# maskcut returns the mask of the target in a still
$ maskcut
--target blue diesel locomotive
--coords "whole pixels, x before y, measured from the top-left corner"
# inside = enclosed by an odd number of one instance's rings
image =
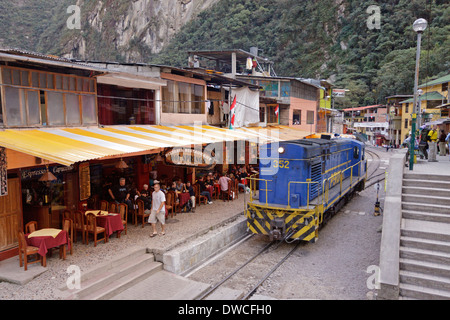
[[[313,138],[280,142],[267,144],[260,147],[259,170],[259,176],[253,176],[249,178],[251,194],[246,210],[247,224],[250,231],[256,234],[264,234],[269,236],[271,240],[287,239],[314,242],[318,239],[319,226],[333,215],[351,197],[354,192],[363,190],[367,174],[367,167],[364,144],[354,139],[337,139]]]

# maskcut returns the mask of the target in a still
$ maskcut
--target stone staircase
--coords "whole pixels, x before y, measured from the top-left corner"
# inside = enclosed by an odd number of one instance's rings
[[[450,299],[450,175],[433,175],[414,173],[405,173],[403,177],[402,198],[402,215],[400,239],[400,247],[399,292],[401,299]]]
[[[62,285],[59,289],[62,293],[62,298],[70,300],[107,300],[118,294],[139,283],[156,273],[161,271],[163,267],[161,262],[156,262],[153,254],[146,253],[146,249],[141,249],[128,253],[118,257],[114,260],[99,265],[94,269],[82,274],[81,279],[81,289],[69,290],[66,285]]]

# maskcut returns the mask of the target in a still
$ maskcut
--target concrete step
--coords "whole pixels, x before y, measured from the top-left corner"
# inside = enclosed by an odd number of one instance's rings
[[[400,258],[403,258],[429,262],[442,264],[446,265],[450,265],[450,253],[440,252],[432,250],[429,250],[413,248],[400,246]]]
[[[436,181],[430,180],[424,180],[410,179],[406,179],[404,176],[403,181],[403,186],[408,186],[416,187],[418,186],[428,188],[449,189],[450,189],[450,181],[442,180],[434,180]]]
[[[81,274],[81,289],[67,290],[67,285],[65,289],[69,292],[67,299],[92,300],[107,298],[111,291],[119,291],[124,289],[138,281],[149,276],[153,273],[162,269],[162,264],[155,261],[153,254],[147,254],[144,248],[120,256],[116,259],[101,264],[94,269]],[[65,290],[62,286],[61,290]]]
[[[411,219],[427,221],[431,221],[450,224],[450,214],[435,213],[431,213],[422,211],[407,210],[403,210],[402,213],[402,217],[407,219]]]
[[[443,175],[439,174],[416,173],[406,172],[405,172],[403,176],[404,179],[409,179],[422,180],[433,181],[431,180],[438,181],[445,181],[450,182],[450,175],[444,173]]]
[[[158,262],[153,261],[148,264],[141,265],[128,273],[124,275],[120,276],[113,276],[109,277],[106,282],[106,278],[102,286],[96,290],[89,290],[89,293],[83,292],[82,296],[78,295],[80,300],[107,300],[116,295],[139,283],[147,278],[163,269],[162,264]]]
[[[405,210],[420,211],[424,211],[433,213],[450,214],[450,208],[448,205],[432,204],[417,202],[412,202],[402,201],[402,209]]]
[[[446,291],[450,293],[450,277],[446,277],[438,276],[427,274],[408,271],[400,270],[400,282],[402,283],[414,285],[419,286],[426,288],[441,290]]]
[[[450,229],[449,224],[431,221],[427,221],[411,219],[407,219],[403,218],[401,224],[401,236],[405,236],[417,238],[433,240],[450,242]]]
[[[425,187],[424,187],[420,185],[418,186],[403,186],[402,189],[402,193],[404,194],[408,194],[413,195],[411,194],[424,195],[432,195],[440,197],[448,197],[450,189],[450,188],[446,189],[445,188]]]
[[[428,274],[445,277],[449,277],[450,273],[450,266],[444,264],[420,261],[409,259],[400,258],[399,263],[400,261],[400,270]]]
[[[442,290],[433,289],[420,287],[415,285],[409,284],[400,283],[399,287],[400,291],[400,296],[402,297],[418,299],[429,300],[450,300],[450,292]]]
[[[110,300],[194,300],[205,292],[210,288],[209,284],[194,281],[167,271],[162,270],[139,282],[133,286],[111,297]]]
[[[404,247],[408,247],[427,250],[432,250],[446,253],[450,253],[450,242],[433,240],[418,238],[404,236],[400,236],[400,245]]]
[[[436,196],[433,192],[429,194],[424,195],[412,194],[402,194],[402,202],[418,203],[425,204],[430,204],[435,205],[446,206],[447,208],[447,213],[449,213],[450,215],[450,197],[447,196],[443,197]],[[448,193],[450,194],[450,189]]]

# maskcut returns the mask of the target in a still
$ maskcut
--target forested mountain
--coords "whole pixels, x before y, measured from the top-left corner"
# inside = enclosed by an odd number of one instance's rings
[[[319,0],[309,1],[287,0],[221,0],[218,4],[199,14],[198,18],[188,23],[153,61],[166,64],[185,66],[187,59],[185,52],[190,49],[220,49],[241,48],[248,51],[250,46],[256,46],[263,50],[262,55],[268,57],[275,62],[275,70],[278,75],[329,79],[333,80],[336,86],[351,90],[345,99],[336,99],[337,105],[346,107],[384,103],[386,96],[396,94],[412,94],[414,77],[416,34],[412,29],[413,22],[420,17],[426,18],[430,24],[422,39],[421,71],[420,76],[421,81],[448,73],[450,69],[450,5],[445,1],[405,0],[378,1],[356,0]],[[372,5],[377,5],[380,9],[380,28],[368,29],[367,22],[374,12],[366,10]]]
[[[254,45],[262,50],[260,54],[275,61],[274,68],[278,75],[330,79],[336,86],[351,90],[346,98],[337,100],[337,106],[344,107],[384,103],[386,96],[394,94],[412,94],[414,74],[416,35],[412,29],[412,23],[419,17],[426,18],[430,24],[423,37],[420,82],[450,73],[450,6],[446,0],[391,0],[387,1],[351,0],[138,0],[131,1],[121,0],[45,0],[0,0],[0,45],[17,47],[30,50],[80,59],[155,63],[183,67],[187,65],[187,50],[248,49]],[[81,29],[70,30],[66,27],[67,7],[76,3],[81,9]],[[376,12],[371,5],[380,11],[378,27]]]

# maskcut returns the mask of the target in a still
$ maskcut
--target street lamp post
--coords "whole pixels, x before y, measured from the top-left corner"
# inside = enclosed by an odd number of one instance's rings
[[[417,34],[417,39],[416,62],[415,70],[414,93],[413,104],[412,123],[410,143],[410,153],[409,166],[409,170],[413,170],[414,161],[415,143],[416,120],[417,116],[418,109],[417,102],[417,98],[419,71],[420,54],[422,33],[424,32],[427,27],[427,21],[422,18],[416,20],[413,24],[413,29]]]

